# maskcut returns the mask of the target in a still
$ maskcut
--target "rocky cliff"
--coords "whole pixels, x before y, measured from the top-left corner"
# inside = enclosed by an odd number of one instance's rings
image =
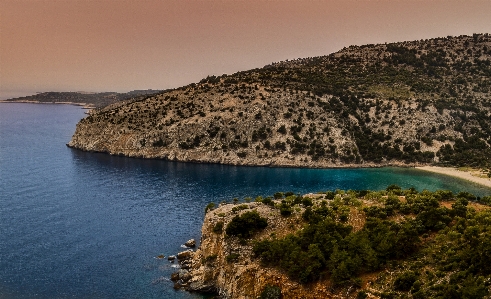
[[[491,163],[491,37],[488,33],[469,36],[451,37],[389,44],[352,46],[326,56],[284,61],[260,68],[229,75],[211,76],[190,85],[132,101],[115,104],[97,111],[80,121],[68,146],[83,150],[135,157],[242,165],[262,165],[324,167],[365,166],[395,164],[413,165],[434,163],[485,167]]]
[[[311,298],[430,298],[486,298],[491,292],[491,274],[489,267],[491,245],[489,240],[491,196],[479,198],[465,192],[454,194],[448,191],[418,192],[413,189],[403,190],[395,184],[382,191],[339,191],[301,196],[277,193],[274,200],[259,197],[254,203],[222,204],[216,209],[207,212],[204,220],[200,245],[196,252],[189,250],[177,255],[182,269],[172,276],[177,288],[183,288],[189,291],[218,294],[220,298],[248,299]]]
[[[243,240],[225,235],[225,228],[230,222],[233,217],[252,210],[256,211],[263,217],[267,218],[268,227],[254,236],[255,240],[271,237],[280,238],[301,228],[303,221],[300,216],[303,209],[298,211],[288,218],[282,217],[279,210],[267,205],[255,202],[241,205],[242,209],[237,212],[237,205],[227,204],[207,213],[202,228],[201,244],[196,252],[181,260],[184,264],[187,271],[182,272],[184,279],[177,282],[178,286],[192,292],[218,293],[221,298],[247,299],[258,298],[266,286],[280,286],[283,298],[303,298],[307,299],[322,298],[345,298],[346,290],[334,290],[330,282],[325,279],[312,284],[304,285],[290,278],[283,272],[274,268],[261,266],[260,262],[257,258],[253,258],[253,240]],[[215,229],[218,223],[223,223],[222,231]]]

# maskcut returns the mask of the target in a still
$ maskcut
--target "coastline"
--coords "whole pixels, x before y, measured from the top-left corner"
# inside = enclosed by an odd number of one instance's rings
[[[471,171],[465,171],[452,167],[427,166],[418,166],[414,168],[416,169],[446,175],[466,180],[486,187],[491,188],[491,178],[484,178],[473,175],[473,172],[477,173],[477,170]]]
[[[0,100],[0,103],[19,103],[38,104],[57,104],[70,105],[79,106],[83,109],[91,110],[96,108],[94,105],[85,103],[69,102],[44,102],[40,101],[24,100],[14,100],[16,101],[10,100]]]

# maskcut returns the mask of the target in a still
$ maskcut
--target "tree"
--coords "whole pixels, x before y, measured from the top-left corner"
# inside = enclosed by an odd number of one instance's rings
[[[250,238],[256,231],[261,230],[267,227],[268,223],[266,218],[261,217],[257,211],[250,211],[246,212],[239,216],[235,216],[227,226],[226,230],[226,234],[232,236],[237,236],[243,238]]]

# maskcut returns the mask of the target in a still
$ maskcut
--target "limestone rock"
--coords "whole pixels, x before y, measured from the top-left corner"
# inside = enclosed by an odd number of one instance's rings
[[[180,252],[177,254],[177,258],[179,261],[183,261],[188,259],[192,257],[194,254],[195,253],[191,250],[185,250],[187,251]]]
[[[196,245],[196,241],[193,239],[188,240],[186,243],[183,244],[187,247],[194,248]]]

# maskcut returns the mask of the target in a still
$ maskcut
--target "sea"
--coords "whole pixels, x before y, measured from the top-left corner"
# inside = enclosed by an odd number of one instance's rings
[[[290,191],[301,194],[340,189],[360,189],[381,190],[393,183],[405,188],[436,190],[468,191],[478,196],[491,195],[491,190],[462,180],[407,168],[321,169],[250,167],[186,163],[128,158],[104,154],[84,152],[66,147],[75,129],[76,123],[85,116],[84,110],[76,106],[47,104],[0,103],[0,298],[168,298],[175,299],[204,298],[200,295],[173,289],[173,283],[168,279],[177,267],[166,259],[157,259],[159,255],[173,255],[184,249],[182,244],[193,238],[199,241],[205,206],[211,202],[218,203],[247,197],[268,196],[280,191]]]

